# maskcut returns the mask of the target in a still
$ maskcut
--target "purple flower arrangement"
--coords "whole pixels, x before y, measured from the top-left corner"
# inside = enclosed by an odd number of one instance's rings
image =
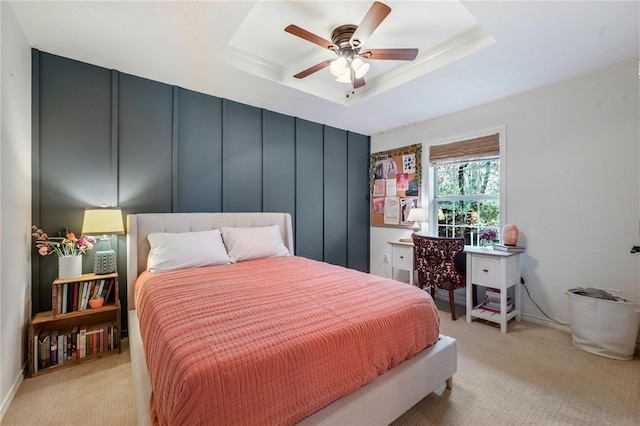
[[[496,240],[497,235],[495,231],[491,229],[486,231],[485,231],[480,234],[479,239],[482,241],[486,241],[490,242]]]

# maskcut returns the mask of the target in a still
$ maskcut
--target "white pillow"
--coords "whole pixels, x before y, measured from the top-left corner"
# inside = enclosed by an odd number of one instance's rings
[[[240,261],[262,258],[288,256],[290,255],[288,249],[284,246],[278,225],[273,226],[249,228],[233,228],[221,227],[222,237],[232,263]]]
[[[179,233],[150,233],[147,237],[151,247],[147,262],[147,271],[152,272],[164,272],[179,269],[191,268],[210,265],[218,265],[230,263],[230,259],[222,241],[220,230],[210,230],[206,231]]]

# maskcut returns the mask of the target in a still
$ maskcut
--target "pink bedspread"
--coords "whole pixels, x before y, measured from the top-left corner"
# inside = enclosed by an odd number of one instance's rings
[[[299,257],[280,257],[156,274],[143,273],[136,283],[136,303],[152,386],[151,414],[155,423],[163,425],[266,424],[293,424],[363,385],[437,341],[439,333],[439,314],[428,292],[399,282]]]

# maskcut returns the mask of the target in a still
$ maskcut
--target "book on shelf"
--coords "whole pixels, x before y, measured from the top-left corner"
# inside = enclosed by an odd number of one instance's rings
[[[485,297],[494,298],[500,299],[500,295],[501,295],[500,289],[496,289],[488,287],[485,290]]]
[[[481,305],[490,309],[494,309],[500,311],[501,307],[500,303],[501,302],[497,301],[487,300],[489,301],[484,301]],[[507,312],[510,312],[513,308],[513,302],[510,300],[506,302]]]
[[[81,325],[78,334],[78,358],[82,358],[86,357],[86,339],[87,325]]]
[[[94,296],[99,295],[99,296],[103,296],[102,293],[105,282],[105,281],[106,280],[102,279],[98,281],[95,292],[94,291]]]
[[[72,344],[71,351],[71,359],[74,360],[78,358],[78,343],[79,327],[80,326],[76,325],[72,328],[71,335]]]
[[[484,303],[482,303],[478,305],[473,309],[476,309],[488,312],[492,314],[500,314],[501,310],[499,304],[496,308],[494,305],[488,305]],[[507,313],[509,313],[513,311],[515,307],[512,303],[511,305],[507,305]]]
[[[66,340],[65,335],[63,330],[62,330],[58,333],[57,338],[57,364],[59,365],[63,364],[66,360]]]
[[[79,288],[78,309],[78,310],[82,310],[85,309],[84,305],[84,301],[86,294],[87,290],[86,286],[86,282],[81,282]]]
[[[105,302],[106,304],[111,292],[114,285],[115,280],[114,279],[110,279],[112,280],[109,280],[109,285],[104,297]]]
[[[37,373],[38,372],[39,364],[39,355],[40,351],[39,344],[39,336],[36,332],[33,337],[33,364],[32,362],[33,373]]]
[[[63,359],[63,363],[72,359],[72,336],[71,329],[65,329],[63,333],[64,339],[64,345],[65,351]]]
[[[73,302],[73,283],[66,284],[67,288],[67,292],[66,290],[67,296],[67,312],[72,312],[74,311]]]
[[[91,298],[95,297],[98,292],[100,286],[100,282],[105,280],[100,280],[92,282],[92,285]]]
[[[62,303],[62,292],[59,290],[61,289],[56,289],[55,302],[55,308],[57,313],[61,313]]]
[[[38,346],[39,350],[38,363],[39,369],[43,369],[50,366],[50,336],[48,330],[41,330],[38,335]]]
[[[64,284],[59,288],[59,292],[61,289],[62,293],[62,301],[60,313],[67,313],[67,292],[68,284]]]
[[[93,288],[95,284],[90,281],[88,281],[83,283],[83,290],[80,310],[84,310],[88,309],[88,302],[92,295]]]
[[[72,292],[73,292],[72,303],[72,309],[73,311],[77,311],[78,309],[78,282],[74,282]]]
[[[525,251],[525,247],[524,246],[512,245],[499,244],[495,244],[493,249],[500,251],[517,253],[521,253]]]

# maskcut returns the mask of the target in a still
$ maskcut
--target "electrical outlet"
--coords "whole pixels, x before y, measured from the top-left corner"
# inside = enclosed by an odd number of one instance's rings
[[[388,254],[384,254],[383,264],[384,263],[390,263],[390,255]]]

